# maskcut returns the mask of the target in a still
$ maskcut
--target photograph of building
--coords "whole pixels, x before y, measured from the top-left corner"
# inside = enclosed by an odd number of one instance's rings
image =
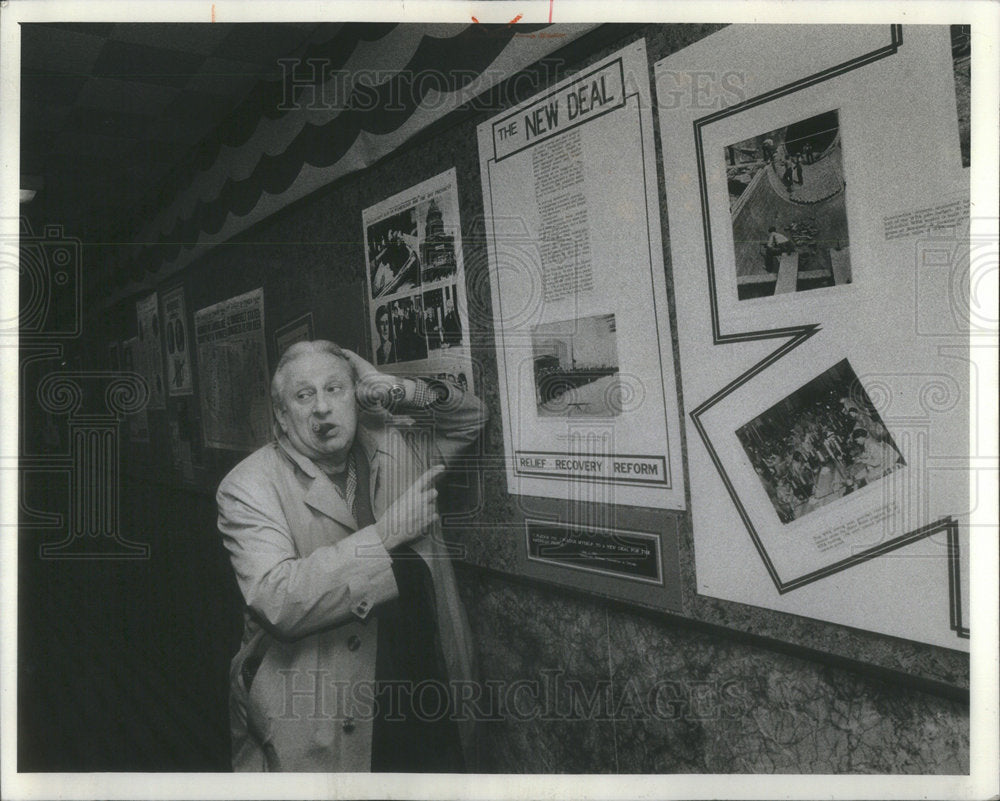
[[[613,313],[538,325],[532,329],[533,372],[538,415],[545,417],[615,417],[621,412],[617,378],[619,367],[615,318]]]
[[[455,235],[447,231],[442,210],[438,200],[434,199],[417,207],[417,215],[423,219],[423,239],[420,244],[421,266],[421,279],[424,284],[453,276],[457,268],[455,249]]]

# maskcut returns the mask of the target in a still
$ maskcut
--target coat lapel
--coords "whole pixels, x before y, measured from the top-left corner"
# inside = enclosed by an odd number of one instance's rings
[[[368,463],[370,482],[370,499],[371,507],[377,519],[384,511],[385,506],[394,499],[386,495],[386,483],[389,479],[385,472],[394,470],[398,461],[387,443],[387,431],[385,427],[375,428],[370,428],[366,426],[359,426],[357,436]]]
[[[359,425],[357,436],[366,460],[369,473],[369,500],[373,514],[378,519],[384,511],[381,507],[385,504],[376,503],[381,487],[381,461],[380,454],[384,452],[379,434],[366,427]]]
[[[328,478],[324,475],[318,475],[312,479],[312,483],[304,497],[304,502],[312,508],[346,526],[352,531],[358,530],[358,525],[346,502]]]
[[[297,451],[283,435],[278,440],[278,444],[286,454],[308,478],[310,482],[303,499],[308,506],[354,531],[358,529],[356,519],[343,498],[332,483],[310,459]]]

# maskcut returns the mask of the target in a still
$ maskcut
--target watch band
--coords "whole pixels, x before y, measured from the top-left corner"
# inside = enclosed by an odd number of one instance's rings
[[[416,386],[413,395],[413,405],[419,409],[428,409],[432,406],[439,403],[450,395],[447,384],[432,379],[416,378],[412,381]]]

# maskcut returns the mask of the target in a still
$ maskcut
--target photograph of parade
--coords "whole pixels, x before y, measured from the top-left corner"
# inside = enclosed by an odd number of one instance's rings
[[[463,336],[463,329],[456,305],[456,286],[452,284],[423,293],[423,308],[424,330],[428,351],[440,350],[461,345]]]
[[[842,152],[838,110],[831,110],[724,147],[731,219],[734,239],[737,292],[739,300],[772,296],[851,283],[851,271]]]
[[[846,358],[737,430],[737,435],[780,520],[786,524],[880,479],[905,465],[905,460]]]
[[[367,257],[372,299],[420,287],[420,260],[418,255],[417,218],[415,209],[411,208],[369,225],[367,231]]]
[[[421,226],[419,251],[421,267],[421,280],[424,284],[455,277],[457,268],[455,241],[455,232],[456,224],[451,220],[455,216],[450,203],[451,197],[447,192],[416,207],[416,217]]]
[[[621,411],[622,392],[618,382],[619,365],[616,336],[616,321],[613,313],[536,325],[532,329],[533,372],[537,413],[544,417],[597,417],[602,418],[618,416]]]

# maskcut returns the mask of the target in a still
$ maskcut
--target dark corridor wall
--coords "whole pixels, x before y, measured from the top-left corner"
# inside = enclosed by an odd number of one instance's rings
[[[959,693],[945,698],[695,627],[565,590],[525,583],[483,566],[513,564],[517,544],[502,523],[515,515],[514,503],[499,486],[488,487],[484,517],[497,523],[468,540],[470,562],[457,570],[476,639],[481,675],[497,704],[484,723],[477,770],[487,772],[968,772],[968,706]],[[185,485],[171,466],[168,421],[181,415],[198,438],[197,396],[150,413],[151,442],[122,447],[121,534],[151,547],[148,560],[42,560],[38,546],[58,538],[54,531],[24,525],[20,537],[19,610],[19,770],[228,771],[227,670],[239,638],[241,601],[215,526],[214,486],[242,454],[202,448],[196,486]],[[475,126],[490,113],[443,127],[357,176],[349,177],[210,252],[157,287],[160,293],[183,284],[189,319],[195,310],[262,285],[270,364],[275,364],[272,331],[304,312],[312,312],[316,334],[366,352],[361,209],[455,165],[458,173],[473,349],[485,365],[476,381],[494,416],[483,442],[487,456],[503,456],[496,382]],[[78,356],[83,367],[103,368],[108,342],[135,335],[134,296],[88,319]],[[602,45],[607,52],[645,34],[651,62],[711,32],[714,26],[657,26]],[[30,508],[67,512],[67,489],[58,475],[27,476],[22,492]],[[942,681],[962,685],[945,658],[936,671]],[[84,245],[84,266],[96,251]]]

